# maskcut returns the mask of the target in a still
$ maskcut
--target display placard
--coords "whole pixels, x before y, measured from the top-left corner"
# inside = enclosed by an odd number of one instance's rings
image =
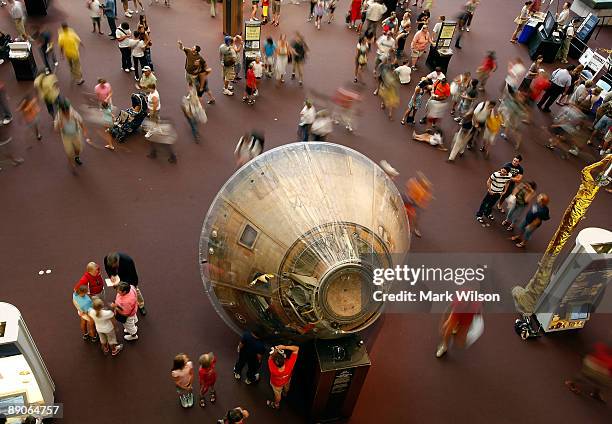
[[[444,39],[452,39],[455,30],[455,26],[454,24],[450,25],[444,24],[441,29],[439,38]]]
[[[577,31],[576,37],[582,41],[586,41],[589,37],[595,28],[598,22],[599,17],[591,13],[583,20]]]
[[[258,41],[260,40],[260,36],[261,28],[258,24],[258,26],[248,26],[248,24],[245,28],[245,41]]]

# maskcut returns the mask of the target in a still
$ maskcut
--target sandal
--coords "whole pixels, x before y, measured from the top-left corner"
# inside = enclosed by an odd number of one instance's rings
[[[514,245],[518,248],[524,248],[526,244],[524,243],[526,242],[522,241],[521,242]]]
[[[279,409],[279,405],[277,405],[274,401],[270,400],[267,400],[266,403],[267,406],[272,409]]]
[[[203,397],[202,397],[199,402],[199,406],[203,408],[206,406],[205,398]]]
[[[216,393],[211,393],[210,397],[210,401],[211,403],[215,403],[216,399]]]
[[[581,394],[581,392],[575,384],[570,380],[566,380],[565,383],[566,387],[571,391],[576,394]]]

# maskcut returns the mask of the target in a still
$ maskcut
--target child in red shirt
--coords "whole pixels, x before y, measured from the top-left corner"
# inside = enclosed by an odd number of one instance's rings
[[[257,90],[257,81],[254,72],[253,68],[254,64],[251,62],[247,71],[246,78],[246,83],[245,92],[242,100],[248,104],[252,106],[255,102],[254,95]]]
[[[212,352],[210,352],[199,356],[199,362],[200,366],[199,371],[200,397],[200,406],[205,408],[205,396],[209,389],[211,390],[210,399],[211,404],[216,402],[216,392],[214,388],[215,382],[216,384],[217,375],[215,370],[216,358]]]

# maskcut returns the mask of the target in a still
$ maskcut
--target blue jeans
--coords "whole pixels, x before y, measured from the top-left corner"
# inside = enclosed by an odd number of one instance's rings
[[[525,242],[529,240],[532,234],[537,228],[538,227],[532,228],[527,227],[531,223],[529,223],[525,220],[521,226],[521,230],[523,234],[523,241],[525,241]]]
[[[526,207],[528,205],[515,205],[514,207],[508,210],[506,218],[506,221],[510,222],[511,225],[515,225],[520,218],[520,216]]]
[[[187,119],[191,129],[192,135],[194,139],[198,139],[199,137],[198,125],[197,121],[193,118],[191,117],[187,117]]]
[[[305,141],[303,142],[309,141],[310,135],[310,129],[311,125],[307,124],[303,125],[300,125],[298,128],[299,134],[301,141]]]

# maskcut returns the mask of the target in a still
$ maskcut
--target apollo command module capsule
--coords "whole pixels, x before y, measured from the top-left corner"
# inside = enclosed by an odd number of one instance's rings
[[[365,329],[380,316],[384,304],[374,301],[372,293],[380,289],[371,283],[374,268],[392,267],[405,256],[409,248],[409,226],[401,197],[395,185],[379,166],[363,155],[347,147],[323,142],[309,142],[284,145],[264,153],[241,167],[225,184],[215,198],[204,221],[199,246],[200,268],[205,289],[215,309],[231,328],[238,332],[248,329],[267,339],[282,338],[304,339],[338,337]]]

